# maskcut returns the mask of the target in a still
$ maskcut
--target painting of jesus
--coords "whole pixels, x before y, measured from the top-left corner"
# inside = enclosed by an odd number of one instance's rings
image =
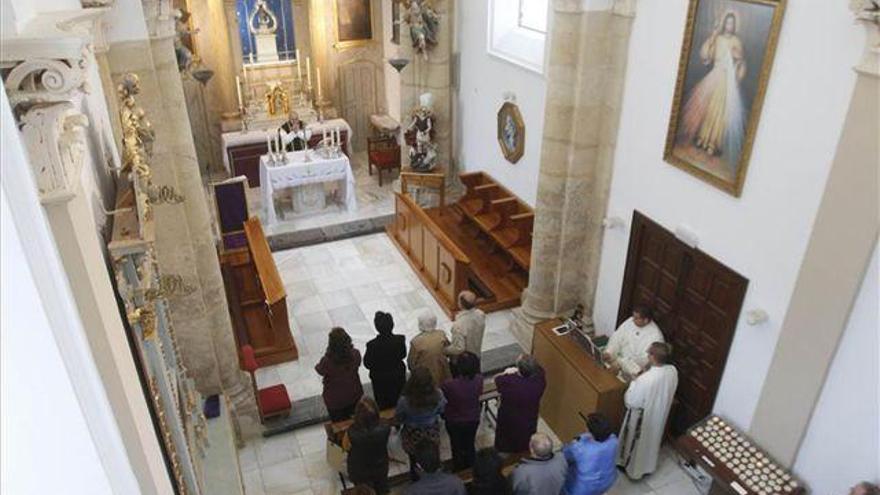
[[[669,162],[736,196],[740,195],[760,114],[761,106],[768,79],[785,0],[691,0],[674,102],[664,158]]]

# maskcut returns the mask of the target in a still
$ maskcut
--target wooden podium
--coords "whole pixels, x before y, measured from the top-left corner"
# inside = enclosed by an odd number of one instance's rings
[[[578,413],[585,415],[595,412],[602,412],[619,432],[625,409],[623,398],[627,385],[591,357],[571,335],[555,335],[552,329],[562,323],[558,320],[551,320],[537,325],[534,332],[532,354],[545,370],[547,386],[541,402],[540,415],[553,430],[561,441],[566,442],[586,431],[586,425]]]

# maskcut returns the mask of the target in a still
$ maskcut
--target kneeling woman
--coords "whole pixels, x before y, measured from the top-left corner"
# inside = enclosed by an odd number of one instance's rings
[[[387,446],[390,431],[390,427],[379,419],[379,410],[375,401],[369,397],[364,396],[358,403],[356,407],[352,426],[348,429],[347,436],[349,451],[347,464],[349,477],[353,483],[367,485],[380,495],[388,492],[387,482],[389,466]]]

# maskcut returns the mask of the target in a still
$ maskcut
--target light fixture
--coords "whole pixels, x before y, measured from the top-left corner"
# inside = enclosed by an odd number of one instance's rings
[[[409,64],[410,60],[405,58],[393,58],[388,60],[388,63],[399,73]]]

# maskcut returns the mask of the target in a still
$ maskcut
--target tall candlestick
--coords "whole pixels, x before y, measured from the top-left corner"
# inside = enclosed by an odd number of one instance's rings
[[[300,50],[296,48],[295,53],[295,54],[297,62],[297,71],[298,79],[302,81],[302,70],[301,63],[302,61],[300,57]]]
[[[240,109],[243,109],[243,104],[241,88],[241,81],[238,75],[235,78],[236,83],[237,97],[238,101],[238,105]]]
[[[321,72],[319,67],[316,67],[317,90],[317,95],[319,102],[323,101],[322,92]]]
[[[267,131],[266,137],[267,149],[267,154],[271,154],[272,152],[272,144],[270,135]]]
[[[312,86],[312,79],[311,72],[310,57],[306,56],[306,65],[307,83],[309,88],[313,87]]]

